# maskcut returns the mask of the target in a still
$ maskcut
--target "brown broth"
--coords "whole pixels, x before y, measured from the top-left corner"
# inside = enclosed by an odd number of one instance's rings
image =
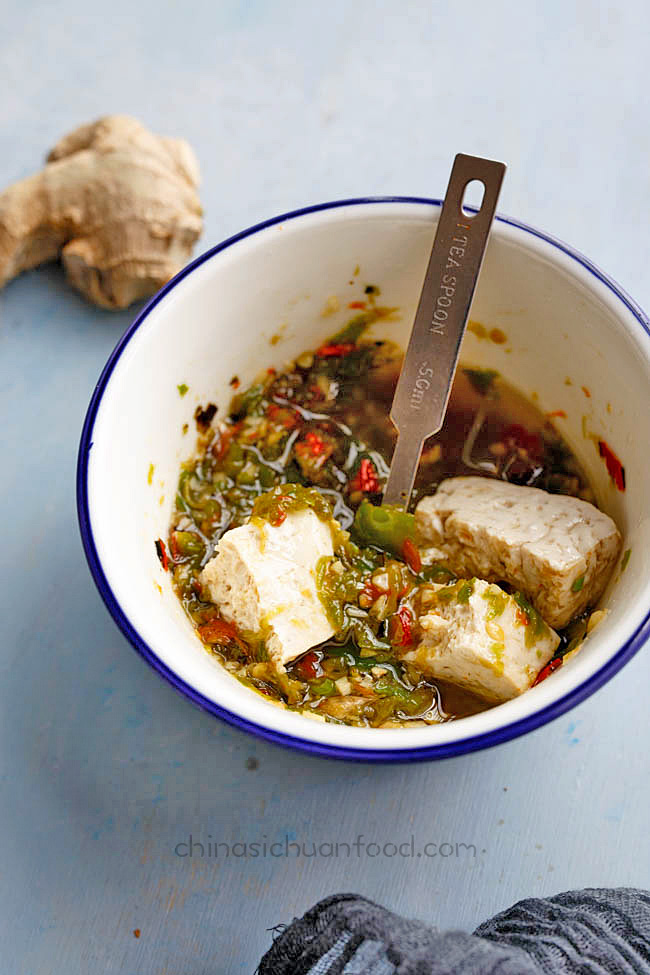
[[[378,504],[396,437],[388,414],[402,359],[392,343],[355,342],[337,357],[326,351],[306,354],[283,373],[265,372],[254,385],[234,398],[229,418],[214,428],[205,417],[212,408],[196,413],[201,433],[196,456],[183,466],[168,543],[175,588],[200,637],[231,673],[248,686],[290,708],[352,725],[390,726],[442,721],[471,715],[490,707],[485,701],[458,687],[420,677],[394,653],[389,619],[380,623],[360,642],[359,631],[352,626],[290,664],[285,675],[278,675],[266,659],[263,644],[249,643],[224,622],[202,591],[199,576],[224,531],[248,521],[255,500],[274,486],[292,482],[315,487],[333,504],[335,515],[347,529],[353,522],[355,510],[365,497]],[[495,477],[594,500],[586,476],[551,422],[534,404],[495,373],[463,364],[457,372],[443,429],[425,445],[412,505],[446,478],[466,474]],[[368,457],[376,487],[359,487],[359,457]],[[368,549],[366,555],[375,568],[388,565],[389,555]],[[415,587],[417,578],[400,559],[393,559]],[[354,688],[345,695],[335,682],[342,678]],[[372,575],[372,567],[354,579],[361,585]],[[358,612],[362,605],[357,592],[351,605]],[[574,634],[569,627],[562,647]]]
[[[478,392],[467,375],[481,369],[462,362],[455,377],[443,428],[425,443],[412,501],[411,508],[423,497],[433,492],[441,481],[447,478],[466,475],[503,476],[511,482],[540,487],[555,493],[572,494],[594,503],[594,495],[583,469],[549,418],[531,401],[498,374],[491,383],[493,395],[487,397]],[[367,387],[356,390],[351,401],[334,414],[349,426],[358,438],[370,444],[389,462],[394,449],[397,434],[388,416],[401,366],[400,358],[369,372]],[[533,447],[532,455],[520,433],[500,456],[494,452],[503,440],[503,432],[517,426],[538,442]],[[480,410],[486,414],[470,453],[471,467],[462,455],[473,425]],[[504,474],[503,469],[509,460],[513,461]],[[492,471],[480,465],[490,465]]]

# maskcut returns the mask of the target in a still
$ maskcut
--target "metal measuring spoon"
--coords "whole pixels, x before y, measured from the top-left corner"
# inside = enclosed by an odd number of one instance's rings
[[[454,161],[414,322],[389,416],[399,432],[382,503],[408,506],[424,442],[442,427],[472,299],[480,271],[506,167],[503,163],[458,153]],[[464,212],[463,199],[468,183],[478,180],[484,187],[483,199],[477,212]]]

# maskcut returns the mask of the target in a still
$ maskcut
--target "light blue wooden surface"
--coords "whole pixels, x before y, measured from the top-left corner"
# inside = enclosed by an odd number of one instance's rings
[[[77,535],[73,474],[78,437],[90,393],[106,357],[133,315],[95,311],[69,290],[55,268],[28,274],[0,293],[1,586],[0,771],[0,969],[5,973],[182,973],[251,972],[270,939],[266,928],[295,916],[329,893],[352,889],[435,924],[468,928],[519,898],[585,885],[650,885],[647,814],[650,657],[643,651],[603,690],[569,715],[527,737],[490,751],[437,764],[402,767],[355,766],[306,758],[253,740],[196,710],[152,673],[118,633],[93,587]],[[608,270],[647,308],[650,304],[648,225],[650,134],[647,74],[649,15],[645,0],[625,4],[571,0],[450,4],[371,0],[289,3],[61,2],[0,3],[0,185],[31,172],[56,138],[78,123],[115,110],[135,114],[157,131],[190,138],[203,166],[206,227],[201,248],[276,212],[329,198],[370,193],[442,194],[453,153],[462,149],[509,162],[501,209],[568,239]],[[475,844],[477,851],[444,858],[180,857],[173,851],[191,835],[199,841],[351,842],[361,833],[368,841]]]

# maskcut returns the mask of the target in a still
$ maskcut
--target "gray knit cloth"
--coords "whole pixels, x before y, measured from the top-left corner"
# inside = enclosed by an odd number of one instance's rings
[[[439,933],[421,922],[405,919],[356,894],[339,894],[325,899],[279,933],[259,965],[259,975],[532,975],[588,973],[592,975],[637,975],[650,972],[650,892],[625,888],[572,891],[545,899],[528,898],[480,925],[472,935],[455,931]]]

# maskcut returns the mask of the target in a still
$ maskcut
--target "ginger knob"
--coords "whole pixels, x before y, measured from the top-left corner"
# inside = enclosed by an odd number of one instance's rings
[[[0,288],[21,272],[60,257],[71,284],[95,304],[112,309],[123,308],[154,293],[186,263],[202,230],[202,210],[197,191],[199,180],[198,164],[190,145],[183,140],[157,136],[129,116],[113,115],[77,129],[62,138],[50,152],[44,170],[8,187],[0,196]]]

